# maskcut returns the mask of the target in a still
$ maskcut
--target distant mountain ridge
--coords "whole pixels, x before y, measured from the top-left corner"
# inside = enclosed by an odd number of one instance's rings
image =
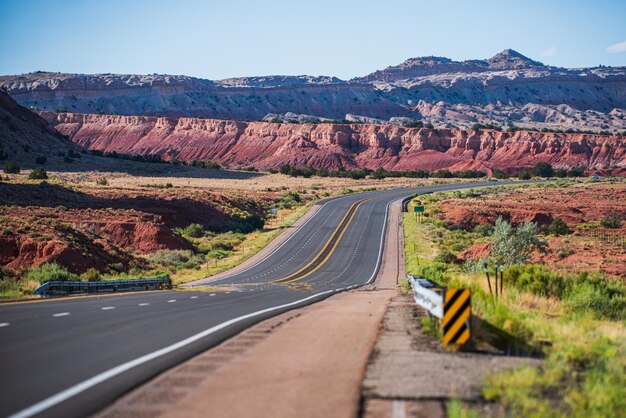
[[[259,120],[270,114],[284,114],[289,113],[342,120],[348,115],[383,121],[401,118],[418,119],[437,127],[468,128],[475,124],[513,125],[523,128],[538,128],[607,131],[619,134],[626,129],[626,67],[602,67],[570,69],[549,66],[533,60],[513,50],[507,49],[488,59],[457,61],[442,57],[411,58],[400,64],[346,81],[330,76],[259,76],[209,80],[179,75],[72,74],[39,72],[24,75],[0,76],[0,86],[22,105],[38,111],[214,118],[222,119]]]

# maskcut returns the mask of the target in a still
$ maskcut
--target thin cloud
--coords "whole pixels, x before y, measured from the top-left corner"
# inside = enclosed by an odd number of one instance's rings
[[[542,52],[541,56],[548,57],[555,56],[557,53],[557,49],[553,47],[551,47]]]
[[[626,52],[626,41],[622,41],[624,42],[617,43],[609,46],[606,50],[609,53],[617,53]]]

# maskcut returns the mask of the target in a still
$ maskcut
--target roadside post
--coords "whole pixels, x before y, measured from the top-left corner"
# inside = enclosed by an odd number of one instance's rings
[[[444,293],[444,297],[442,329],[442,341],[445,346],[452,344],[462,345],[468,342],[471,336],[471,293],[469,289],[457,289],[447,288]]]
[[[493,301],[493,293],[490,279],[489,272],[489,268],[487,263],[484,263],[483,269],[486,275],[487,280],[489,289],[490,295],[492,298]],[[496,290],[497,292],[497,287]]]
[[[445,288],[428,279],[415,277],[408,274],[407,279],[411,286],[413,291],[413,296],[415,303],[425,309],[432,316],[438,318],[440,327],[442,331],[442,342],[444,346],[455,345],[460,346],[465,344],[471,339],[471,291],[468,289]]]

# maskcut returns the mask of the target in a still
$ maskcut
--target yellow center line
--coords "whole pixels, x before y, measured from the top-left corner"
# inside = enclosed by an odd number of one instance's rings
[[[297,271],[283,278],[272,281],[271,283],[292,283],[303,279],[309,276],[321,268],[328,260],[332,256],[340,242],[343,236],[352,222],[357,212],[360,205],[370,200],[387,196],[395,193],[389,193],[362,199],[354,203],[348,210],[324,246],[310,262]],[[324,259],[320,261],[320,259],[331,243],[335,241],[329,252]],[[302,273],[310,268],[315,262],[320,263],[307,273]],[[349,215],[349,218],[345,224],[343,223]],[[336,239],[337,234],[339,234]]]

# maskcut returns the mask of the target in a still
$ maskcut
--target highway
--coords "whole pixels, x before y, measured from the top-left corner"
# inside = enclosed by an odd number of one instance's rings
[[[492,185],[490,181],[371,192],[330,199],[320,203],[320,208],[281,245],[264,259],[249,268],[210,284],[222,290],[214,292],[182,290],[67,298],[60,300],[0,304],[0,416],[47,416],[51,417],[84,416],[97,412],[129,390],[165,370],[215,345],[255,323],[288,310],[319,301],[333,294],[370,283],[375,279],[381,260],[388,207],[391,202],[414,193],[424,193]]]

